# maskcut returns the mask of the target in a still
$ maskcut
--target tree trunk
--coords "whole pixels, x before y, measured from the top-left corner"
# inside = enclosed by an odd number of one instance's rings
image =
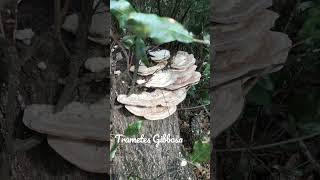
[[[151,143],[138,143],[134,144],[122,143],[119,146],[114,159],[113,160],[111,168],[112,175],[117,179],[133,177],[138,177],[142,179],[184,179],[182,180],[194,179],[191,166],[187,166],[181,167],[180,164],[181,160],[178,158],[183,158],[181,150],[183,144],[164,143],[160,143],[158,147],[152,141],[152,137],[157,134],[162,135],[169,134],[173,137],[180,137],[179,120],[177,114],[175,114],[166,119],[155,121],[149,121],[147,120],[143,121],[143,126],[140,131],[140,135],[144,135],[145,138],[151,138]],[[112,129],[112,134],[122,134],[127,127],[127,125],[138,118],[128,112],[124,107],[118,108],[112,105],[111,115]],[[114,84],[111,93],[111,103],[116,105],[116,98],[117,94],[124,94],[127,92],[127,88],[118,76],[119,79],[113,80]],[[128,84],[132,84],[128,81]]]

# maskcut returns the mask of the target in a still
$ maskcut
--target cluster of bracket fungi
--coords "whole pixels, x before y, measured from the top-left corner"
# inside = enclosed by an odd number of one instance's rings
[[[278,17],[277,13],[266,9],[272,6],[272,0],[226,0],[224,1],[216,0],[212,3],[213,13],[210,21],[214,24],[211,31],[213,44],[212,48],[212,52],[216,52],[213,63],[213,78],[211,78],[211,86],[213,86],[213,108],[211,111],[214,121],[213,126],[213,136],[215,137],[235,122],[241,113],[244,105],[244,97],[249,90],[256,82],[257,77],[273,72],[278,71],[286,60],[291,44],[290,40],[286,34],[269,30],[273,27],[275,21]]]
[[[46,104],[32,104],[26,107],[24,111],[23,123],[29,128],[40,133],[47,135],[48,144],[59,154],[66,160],[83,170],[96,173],[108,173],[107,162],[107,154],[108,150],[106,133],[108,113],[109,105],[108,98],[103,98],[92,104],[77,102],[72,102],[68,104],[59,112],[55,112],[55,106]],[[101,3],[97,10],[103,13],[95,13],[92,17],[92,22],[90,28],[90,33],[88,39],[96,44],[98,46],[105,45],[109,42],[106,38],[109,34],[108,27],[110,23],[110,16],[108,12],[108,7],[103,3]],[[96,73],[109,70],[109,58],[93,54],[88,58],[84,64],[85,68],[93,73]],[[75,33],[78,27],[78,16],[74,14],[66,17],[63,27],[64,30]]]
[[[188,89],[188,86],[198,83],[201,77],[199,72],[195,71],[197,67],[195,64],[196,60],[193,55],[183,51],[178,51],[177,54],[170,59],[170,52],[167,50],[160,50],[156,51],[149,51],[150,58],[155,64],[154,66],[148,67],[141,61],[137,71],[139,78],[136,83],[147,88],[142,93],[129,95],[121,94],[117,96],[117,101],[125,105],[125,108],[133,114],[137,116],[143,117],[148,120],[159,120],[167,118],[177,110],[177,105],[181,103],[186,97]],[[136,67],[132,66],[129,71],[134,71]],[[146,91],[151,88],[156,90],[150,92]],[[169,59],[171,63],[167,63]]]

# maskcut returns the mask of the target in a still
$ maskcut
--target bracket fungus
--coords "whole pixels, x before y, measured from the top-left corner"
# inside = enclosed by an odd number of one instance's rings
[[[138,75],[143,76],[148,76],[153,74],[161,70],[167,65],[167,61],[163,61],[159,63],[156,64],[156,65],[149,67],[148,67],[141,61],[140,60],[140,65],[138,69]],[[134,72],[135,68],[134,66],[131,66],[130,69],[131,72]]]
[[[92,72],[96,73],[101,72],[106,69],[109,65],[109,59],[105,57],[92,57],[87,59],[84,65],[86,69],[90,70]]]
[[[108,148],[107,143],[94,143],[76,140],[72,140],[53,136],[48,136],[47,140],[49,145],[59,154],[68,161],[81,169],[85,170],[89,172],[100,173],[108,173],[107,162],[108,158],[107,156]]]
[[[215,24],[212,28],[213,39],[214,43],[212,52],[216,52],[212,66],[213,72],[210,82],[214,88],[213,96],[214,96],[212,115],[214,120],[213,125],[213,137],[217,136],[236,121],[240,114],[244,105],[244,97],[249,90],[245,83],[249,78],[256,77],[262,73],[262,75],[282,69],[278,67],[274,68],[274,66],[285,62],[291,46],[291,41],[285,33],[274,32],[270,30],[273,26],[275,21],[278,17],[278,14],[266,9],[272,5],[272,0],[228,0],[224,1],[214,0],[212,8],[214,9],[211,21]]]
[[[245,21],[234,24],[223,24],[216,26],[212,27],[212,32],[214,40],[215,38],[214,48],[216,52],[227,51],[242,46],[248,46],[251,40],[257,40],[272,27],[275,21],[279,16],[271,10],[265,10]]]
[[[75,99],[79,99],[92,102],[106,93],[99,91],[88,91],[97,86],[89,84],[84,87],[87,91],[86,95],[82,95],[75,97],[73,92],[75,87],[64,86],[68,90],[61,93],[52,93],[62,97],[61,105],[64,109],[60,110],[60,105],[38,104],[32,104],[22,108],[24,109],[23,122],[28,128],[46,135],[48,143],[54,150],[66,160],[83,170],[94,173],[108,173],[108,153],[109,147],[107,134],[110,105],[108,96],[92,104],[77,102],[73,102],[69,103],[69,100]],[[92,21],[79,21],[80,14],[73,14],[66,16],[62,26],[65,30],[78,35],[79,26],[88,26],[89,31],[84,38],[102,45],[109,45],[110,15],[108,5],[103,2],[95,0],[95,4],[91,13],[82,7],[80,9],[89,13]],[[87,59],[84,64],[85,68],[91,71],[90,77],[96,73],[106,70],[110,66],[108,57],[98,57],[105,53],[102,48],[91,42],[85,52],[77,52],[83,49],[83,45],[87,45],[87,41],[79,47],[75,47],[74,55],[91,54],[93,57]],[[29,45],[35,33],[30,29],[16,30],[16,39],[20,40]],[[43,96],[48,93],[40,93],[38,89],[30,94],[31,96],[39,94],[44,98],[30,98],[31,102],[45,102],[54,103],[54,98],[50,98]],[[54,64],[49,74],[61,75],[58,64]],[[47,69],[47,64],[41,61],[36,66],[43,71]],[[62,87],[57,84],[49,88],[54,92]],[[99,81],[100,77],[93,79],[89,78],[90,82]],[[58,78],[58,83],[66,85],[65,81]],[[65,101],[65,93],[73,96]],[[45,83],[46,78],[40,78],[38,82]],[[76,81],[80,75],[76,74]],[[81,37],[77,39],[83,39],[83,32]],[[72,40],[67,38],[72,44]],[[54,111],[58,108],[59,112]],[[52,58],[47,59],[50,62]],[[57,60],[62,58],[53,58]],[[103,72],[103,78],[106,78]]]
[[[170,59],[170,52],[167,50],[161,50],[148,53],[153,56],[153,60],[159,64],[148,68],[143,65],[140,65],[138,71],[138,75],[143,76],[151,75],[151,77],[147,80],[140,80],[136,83],[146,86],[144,87],[155,89],[153,92],[143,92],[139,94],[133,94],[129,95],[121,94],[117,96],[117,101],[122,104],[124,104],[126,109],[134,115],[141,116],[148,120],[159,120],[164,119],[175,113],[178,104],[182,102],[186,98],[188,86],[193,85],[199,82],[201,77],[200,73],[196,71],[195,59],[193,55],[186,52],[180,51],[172,58],[171,66],[163,71],[164,66],[162,64],[160,69],[153,69],[163,63]],[[129,70],[133,71],[134,67]]]
[[[24,44],[29,45],[31,45],[31,41],[35,33],[34,33],[32,29],[24,29],[20,30],[16,30],[15,38],[18,40],[21,40]]]
[[[188,78],[183,77],[183,76],[179,78],[177,78],[177,80],[172,84],[165,87],[165,89],[172,90],[174,90],[188,86],[197,84],[200,81],[201,77],[201,73],[199,72],[192,72],[190,77]]]
[[[177,108],[176,106],[162,106],[148,107],[144,107],[132,106],[126,105],[125,108],[133,114],[143,117],[146,119],[151,120],[158,120],[167,118],[175,112]]]
[[[154,74],[145,84],[146,87],[161,88],[169,90],[174,90],[198,83],[200,80],[201,76],[202,75],[198,72],[194,70],[198,67],[195,65],[190,65],[192,66],[188,67],[182,71],[182,69],[179,70],[171,69],[163,71],[160,71]]]
[[[262,69],[267,67],[271,65],[276,65],[285,62],[289,51],[283,49],[290,47],[291,43],[289,39],[285,34],[276,32],[267,32],[265,37],[260,43],[256,42],[257,46],[253,47],[243,47],[236,51],[233,51],[233,53],[227,52],[217,54],[217,60],[213,63],[218,65],[216,65],[215,77],[213,80],[213,85],[221,84],[222,83],[233,79],[239,77],[252,71]]]
[[[150,51],[148,52],[151,57],[150,58],[156,63],[154,66],[148,67],[141,61],[139,61],[138,74],[138,75],[143,76],[148,76],[160,71],[161,70],[165,68],[168,62],[167,60],[170,58],[170,51],[166,50],[159,50],[155,51]],[[131,72],[134,72],[135,68],[135,66],[131,66],[130,69]]]
[[[105,132],[106,127],[107,129],[106,119],[108,115],[105,110],[109,107],[105,101],[89,105],[77,102],[73,102],[65,106],[61,112],[54,113],[54,105],[44,105],[34,104],[27,107],[24,112],[23,123],[29,128],[38,132],[55,136],[61,136],[73,139],[87,140],[106,141]]]
[[[156,62],[159,62],[168,60],[170,57],[170,51],[168,50],[162,49],[164,50],[150,51],[148,53],[151,57],[150,56],[151,60],[152,60]]]
[[[233,23],[237,23],[245,20],[249,17],[251,17],[257,13],[258,12],[271,6],[272,4],[272,0],[228,0],[222,1],[218,0],[214,0],[212,4],[213,11],[212,9],[213,14],[211,18],[213,22],[222,23],[226,24],[227,23],[231,24]]]
[[[126,105],[146,107],[165,106],[175,106],[182,102],[186,97],[187,93],[187,89],[186,88],[182,88],[175,91],[171,91],[158,89],[152,92],[143,92],[140,94],[122,95],[118,95],[117,100],[119,102]]]
[[[47,139],[50,146],[60,155],[73,164],[86,171],[98,173],[107,173],[107,157],[106,153],[108,149],[106,135],[108,113],[106,112],[108,108],[108,103],[105,100],[89,105],[77,102],[73,102],[69,104],[60,112],[54,113],[54,106],[50,105],[42,105],[34,104],[27,107],[24,112],[23,122],[27,127],[40,133],[43,133],[48,135]]]
[[[212,112],[214,116],[214,122],[215,126],[213,127],[214,131],[213,132],[213,136],[216,136],[231,125],[238,117],[241,113],[244,106],[244,99],[240,81],[233,83],[225,86],[213,92],[213,99],[214,99],[213,103],[214,109],[213,107]]]
[[[172,72],[168,70],[163,70],[165,71],[160,71],[153,74],[152,76],[145,84],[146,87],[161,88],[168,86],[176,81],[176,78]]]
[[[186,69],[195,64],[195,60],[196,61],[193,55],[194,54],[189,54],[186,52],[182,51],[178,51],[176,55],[174,56],[172,60],[171,67],[175,69]]]

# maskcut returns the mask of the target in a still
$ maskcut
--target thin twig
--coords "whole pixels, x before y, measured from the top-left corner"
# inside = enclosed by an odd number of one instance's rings
[[[303,140],[299,140],[299,146],[302,148],[303,152],[314,167],[317,171],[317,172],[320,176],[320,164],[315,159],[309,150],[306,144],[305,144]]]
[[[279,146],[288,144],[292,143],[296,143],[302,140],[306,140],[312,138],[313,138],[320,135],[320,133],[315,133],[313,134],[297,138],[293,138],[288,140],[282,141],[275,143],[263,145],[252,147],[235,148],[231,149],[217,149],[217,152],[221,153],[226,152],[238,152],[252,150],[260,150],[269,148],[273,148]]]
[[[209,103],[210,104],[205,104],[191,107],[188,107],[178,108],[178,110],[193,110],[205,107],[211,104]]]
[[[282,32],[286,33],[290,24],[292,21],[296,12],[296,11],[300,5],[301,4],[300,0],[297,0],[295,7],[292,11],[285,27],[283,31]]]
[[[115,36],[112,30],[111,29],[110,35],[111,37],[121,49],[122,53],[123,53],[126,59],[127,64],[127,68],[129,71],[130,67],[130,58],[126,50],[123,46]],[[132,81],[129,92],[128,93],[128,94],[132,94],[134,90],[135,86],[135,82],[136,82],[138,75],[137,77],[139,65],[139,60],[137,60],[136,59],[134,67],[135,66],[134,74],[132,80]]]
[[[133,76],[132,81],[128,95],[130,95],[134,92],[135,86],[138,76],[139,62],[138,58],[137,60],[136,58],[135,63],[134,67],[135,67]]]
[[[58,39],[59,43],[63,49],[65,54],[68,60],[69,58],[69,61],[72,57],[71,52],[69,50],[66,46],[64,42],[65,41],[63,41],[61,36],[59,36]]]
[[[61,26],[61,0],[54,0],[54,26],[55,36],[58,37],[60,36]]]
[[[0,36],[1,36],[5,39],[6,38],[5,35],[3,24],[1,20],[0,21]],[[1,13],[0,15],[0,19],[3,19],[1,17]]]
[[[71,59],[71,54],[67,47],[66,46],[62,39],[61,32],[61,23],[64,18],[66,14],[67,9],[64,9],[67,8],[69,3],[68,1],[69,0],[65,1],[64,7],[65,8],[61,11],[61,0],[55,0],[54,3],[54,29],[55,37],[60,45],[64,51],[68,59]]]
[[[191,3],[190,4],[185,12],[182,17],[180,21],[182,23],[184,23],[185,19],[186,18],[188,13],[192,7],[193,5],[196,1],[194,1]]]
[[[158,15],[161,16],[161,0],[159,0],[157,1]]]
[[[126,50],[122,44],[115,35],[111,29],[110,31],[110,36],[115,43],[121,48],[121,50],[125,57],[127,61],[127,69],[131,68],[129,66],[129,64],[130,58]]]
[[[255,77],[253,77],[255,78],[246,85],[248,86],[245,86],[243,90],[243,94],[248,94],[251,89],[253,88],[263,75],[273,69],[272,67],[268,67],[266,68],[262,71]]]
[[[171,14],[171,18],[174,18],[175,19],[179,11],[178,9],[180,6],[183,0],[175,0],[175,4]]]
[[[81,12],[79,18],[79,27],[78,27],[76,35],[77,39],[74,46],[75,51],[70,60],[71,61],[69,66],[70,66],[69,74],[67,78],[67,84],[66,84],[55,108],[55,112],[61,111],[65,105],[71,101],[74,96],[74,92],[80,81],[78,76],[79,74],[80,68],[86,59],[88,54],[87,42],[87,38],[89,33],[89,24],[91,24],[91,19],[93,12],[92,13],[93,0],[81,0]]]
[[[61,21],[63,22],[64,21],[69,8],[70,2],[70,0],[65,0],[62,11],[61,12]]]
[[[193,39],[193,42],[200,43],[201,44],[210,45],[210,43],[206,41],[198,39]]]
[[[94,8],[93,9],[94,14],[98,9],[100,5],[102,2],[102,0],[99,0],[96,4]]]

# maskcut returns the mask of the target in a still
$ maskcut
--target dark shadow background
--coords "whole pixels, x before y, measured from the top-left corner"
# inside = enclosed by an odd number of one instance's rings
[[[65,160],[49,147],[43,135],[38,134],[25,127],[22,122],[23,110],[26,105],[35,104],[48,104],[57,105],[63,93],[65,86],[59,82],[62,80],[66,80],[77,65],[72,64],[68,58],[66,52],[56,38],[54,30],[54,0],[45,1],[41,0],[22,0],[18,7],[17,16],[17,29],[31,28],[35,34],[32,40],[31,46],[27,46],[20,41],[16,41],[15,46],[17,50],[15,55],[18,55],[18,65],[14,65],[8,57],[7,47],[11,46],[5,40],[1,40],[0,47],[0,114],[1,126],[0,149],[4,157],[0,158],[0,167],[4,168],[6,156],[9,156],[7,145],[15,143],[14,139],[26,140],[32,137],[36,137],[43,140],[35,146],[29,146],[23,151],[19,151],[12,158],[14,173],[18,180],[33,179],[106,179],[107,174],[97,174],[84,172]],[[79,77],[85,77],[89,73],[80,62],[79,71],[76,77],[80,79],[66,102],[75,101],[90,103],[94,102],[109,93],[109,71],[104,72],[99,77],[108,77],[99,82],[94,79],[84,81]],[[77,50],[79,44],[76,43],[77,38],[74,34],[61,30],[61,37],[66,47],[74,56],[81,55]],[[102,55],[109,54],[110,45],[100,46],[86,40],[84,47],[89,55],[93,51],[98,52]],[[81,2],[86,3],[86,1],[70,0],[69,5],[65,12],[68,15],[75,12],[80,13],[82,12]],[[16,77],[16,94],[10,91],[10,84],[14,84],[10,75]],[[10,132],[5,122],[8,117],[8,111],[13,122]],[[39,70],[38,62],[46,62],[48,68],[44,71]],[[12,141],[8,142],[5,141],[3,134],[9,132]],[[15,95],[13,99],[18,102],[13,103],[9,97],[10,93]],[[6,178],[4,172],[0,172],[0,179]],[[68,0],[62,0],[61,4],[63,7]],[[103,2],[109,6],[109,1],[103,1]],[[15,104],[9,107],[8,104]],[[14,66],[19,67],[14,70]]]

